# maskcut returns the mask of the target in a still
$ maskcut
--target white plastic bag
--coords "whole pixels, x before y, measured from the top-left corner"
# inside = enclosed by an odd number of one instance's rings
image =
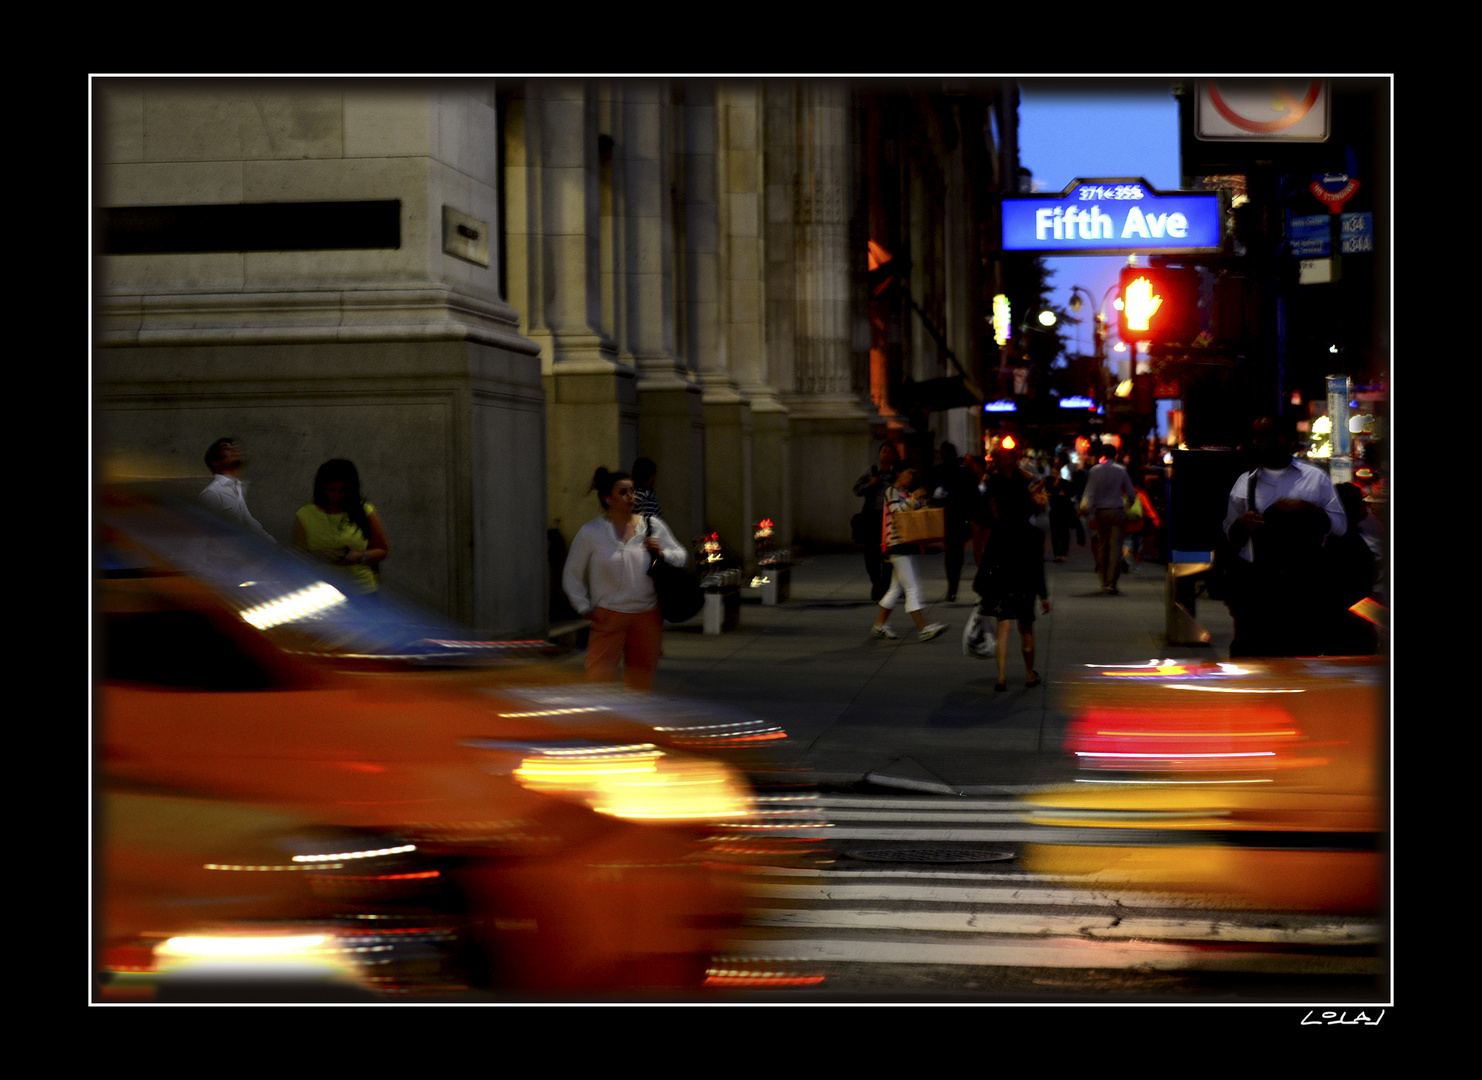
[[[996,651],[996,621],[993,617],[982,615],[975,606],[964,628],[962,643],[963,654],[983,659],[994,658]]]

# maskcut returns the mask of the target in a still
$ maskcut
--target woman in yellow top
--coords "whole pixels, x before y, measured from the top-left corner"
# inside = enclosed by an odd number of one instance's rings
[[[358,473],[353,463],[343,459],[334,459],[324,463],[316,473],[312,501],[297,512],[293,528],[293,545],[346,569],[353,577],[362,592],[371,593],[377,590],[379,564],[389,555],[389,542],[373,505],[362,498]]]

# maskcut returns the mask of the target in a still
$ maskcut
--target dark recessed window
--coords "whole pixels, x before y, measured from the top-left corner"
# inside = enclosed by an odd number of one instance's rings
[[[171,254],[221,252],[395,249],[400,247],[400,200],[375,200],[371,201],[274,203],[100,208],[97,221],[101,255]]]

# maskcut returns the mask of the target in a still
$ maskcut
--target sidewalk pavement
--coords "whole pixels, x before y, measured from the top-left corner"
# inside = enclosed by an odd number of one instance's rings
[[[1017,629],[1010,635],[1006,692],[996,692],[996,661],[964,655],[961,633],[977,599],[970,589],[975,568],[969,551],[956,601],[947,602],[942,554],[926,555],[920,564],[926,621],[948,623],[946,633],[922,643],[908,614],[898,606],[890,622],[900,641],[875,640],[869,632],[877,612],[860,553],[821,555],[804,558],[791,569],[789,598],[774,606],[761,605],[759,590],[744,589],[738,628],[716,635],[704,635],[702,617],[666,629],[654,692],[723,704],[781,725],[820,786],[876,785],[904,790],[963,795],[1008,794],[1068,781],[1075,767],[1059,746],[1068,717],[1061,704],[1064,688],[1085,665],[1144,663],[1154,659],[1225,659],[1233,627],[1223,604],[1201,598],[1193,614],[1212,640],[1207,644],[1168,644],[1166,637],[1165,565],[1149,563],[1120,577],[1118,596],[1101,592],[1088,546],[1072,545],[1066,563],[1044,563],[1052,611],[1036,614],[1036,668],[1044,682],[1027,689]],[[580,666],[579,652],[565,662]]]

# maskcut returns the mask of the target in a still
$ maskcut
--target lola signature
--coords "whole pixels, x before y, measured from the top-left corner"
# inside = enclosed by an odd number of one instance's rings
[[[1361,1024],[1373,1026],[1378,1024],[1387,1010],[1381,1010],[1377,1017],[1370,1019],[1365,1012],[1361,1011],[1352,1019],[1347,1019],[1347,1012],[1322,1011],[1317,1019],[1313,1019],[1313,1010],[1309,1010],[1302,1021],[1300,1026],[1317,1025],[1354,1025]]]

